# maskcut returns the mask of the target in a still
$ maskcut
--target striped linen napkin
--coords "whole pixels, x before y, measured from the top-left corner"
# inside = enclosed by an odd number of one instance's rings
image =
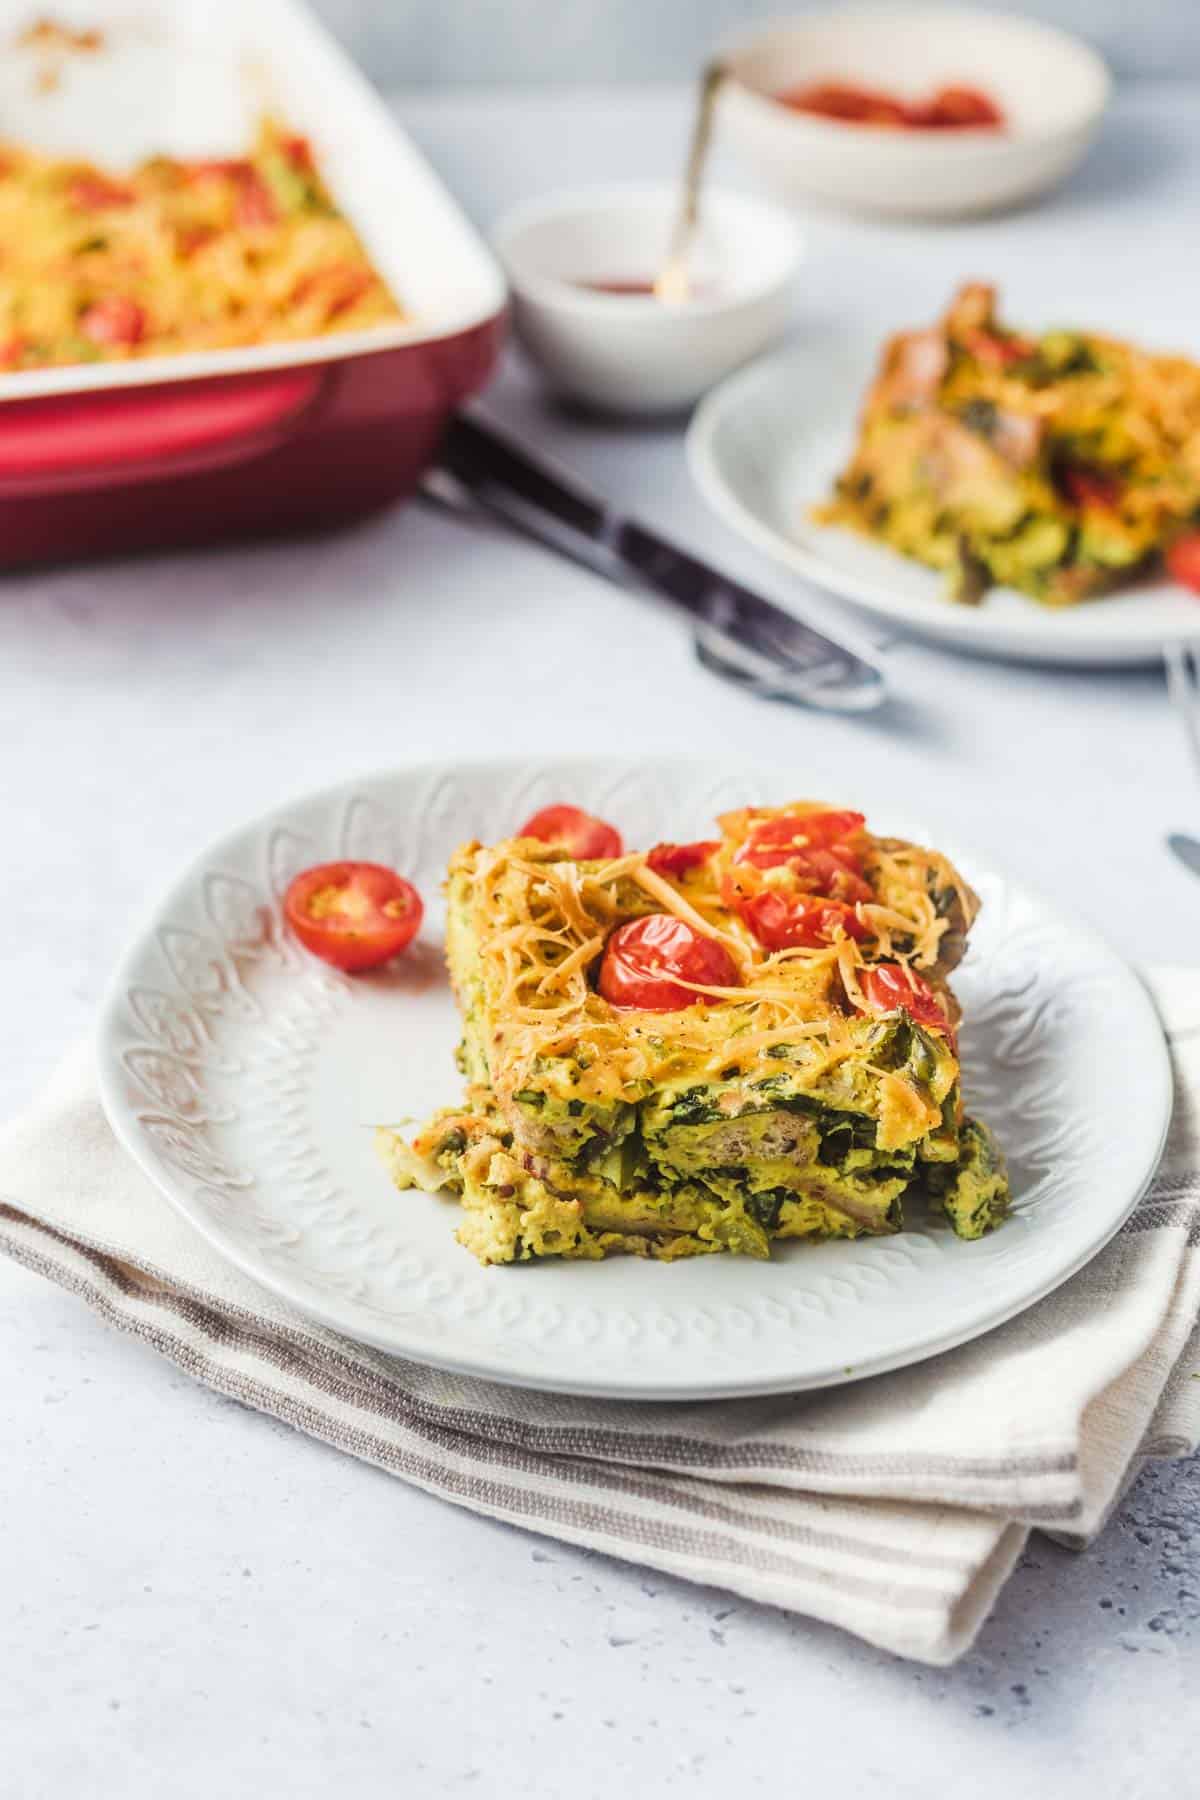
[[[511,1389],[402,1362],[313,1325],[224,1263],[167,1205],[116,1145],[99,1106],[89,1054],[76,1052],[35,1109],[0,1135],[0,1249],[76,1293],[104,1317],[167,1356],[201,1382],[456,1503],[514,1524],[832,1622],[886,1649],[931,1663],[950,1663],[970,1645],[1034,1526],[1080,1546],[1093,1538],[1146,1457],[1187,1455],[1200,1440],[1200,971],[1158,970],[1150,979],[1175,1055],[1177,1102],[1170,1142],[1157,1179],[1115,1241],[1067,1285],[986,1338],[911,1368],[822,1393],[690,1405],[601,1402]]]

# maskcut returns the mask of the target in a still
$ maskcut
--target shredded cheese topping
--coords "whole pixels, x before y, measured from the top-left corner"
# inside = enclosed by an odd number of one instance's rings
[[[867,964],[887,959],[920,970],[940,986],[977,911],[978,900],[945,857],[914,845],[861,833],[855,848],[874,898],[854,909],[868,936],[862,944],[844,933],[826,945],[767,953],[721,898],[721,885],[753,820],[771,815],[761,810],[724,816],[720,847],[706,864],[675,881],[648,867],[644,851],[596,864],[563,860],[561,851],[526,839],[463,846],[451,863],[449,893],[466,929],[451,932],[451,968],[466,1011],[482,1017],[491,1082],[502,1101],[528,1085],[547,1086],[547,1064],[557,1058],[570,1065],[570,1096],[586,1100],[636,1100],[671,1081],[762,1077],[782,1070],[777,1051],[788,1045],[788,1074],[807,1086],[858,1047],[871,1027],[858,975]],[[698,997],[699,1004],[664,1014],[613,1009],[592,986],[608,935],[620,923],[654,911],[666,912],[725,945],[737,964],[741,987],[708,987],[671,976]],[[825,811],[808,802],[781,812]],[[960,944],[953,958],[947,952],[952,937]]]

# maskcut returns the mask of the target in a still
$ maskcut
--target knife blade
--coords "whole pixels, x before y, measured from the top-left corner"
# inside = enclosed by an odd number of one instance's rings
[[[635,519],[624,517],[570,476],[533,457],[502,434],[472,418],[460,416],[453,421],[426,489],[444,500],[448,497],[438,475],[449,475],[477,505],[540,542],[613,581],[647,587],[690,617],[698,656],[704,665],[767,696],[841,712],[860,712],[878,707],[887,695],[882,671],[869,659],[709,565]]]

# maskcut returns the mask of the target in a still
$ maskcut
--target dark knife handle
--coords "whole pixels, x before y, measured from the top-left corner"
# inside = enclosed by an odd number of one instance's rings
[[[500,433],[461,416],[450,425],[440,462],[484,505],[518,523],[548,544],[602,572],[619,577],[634,577],[687,612],[694,622],[698,652],[705,664],[763,693],[842,711],[870,710],[886,696],[881,672],[861,656],[637,522],[619,517],[583,486],[534,460]]]

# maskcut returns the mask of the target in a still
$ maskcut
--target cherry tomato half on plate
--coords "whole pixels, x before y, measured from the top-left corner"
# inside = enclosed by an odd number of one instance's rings
[[[1200,532],[1190,532],[1177,539],[1166,553],[1166,567],[1173,580],[1200,594]]]
[[[934,990],[921,976],[895,963],[881,963],[860,971],[859,981],[868,1010],[882,1014],[905,1009],[914,1021],[952,1037],[950,1022]]]
[[[653,1011],[675,1011],[712,999],[680,984],[683,981],[710,987],[732,987],[741,985],[738,969],[726,947],[670,914],[653,914],[627,922],[611,933],[604,952],[598,984],[599,992],[613,1007]]]
[[[542,809],[527,820],[516,835],[520,837],[531,837],[561,847],[572,860],[599,860],[620,857],[624,850],[620,834],[612,826],[580,809],[569,805],[554,805]]]
[[[681,844],[661,843],[653,847],[647,855],[647,865],[651,871],[678,880],[694,869],[703,865],[720,847],[719,841],[713,840]]]
[[[289,886],[284,899],[284,916],[295,935],[309,952],[347,973],[358,973],[382,964],[406,948],[419,930],[423,915],[423,903],[415,888],[391,869],[367,862],[337,862],[313,867],[299,874]]]
[[[861,941],[870,935],[852,907],[820,895],[765,887],[757,891],[740,888],[735,880],[727,879],[723,887],[723,899],[730,910],[736,913],[761,945],[771,953],[787,949],[828,946],[842,935]]]

